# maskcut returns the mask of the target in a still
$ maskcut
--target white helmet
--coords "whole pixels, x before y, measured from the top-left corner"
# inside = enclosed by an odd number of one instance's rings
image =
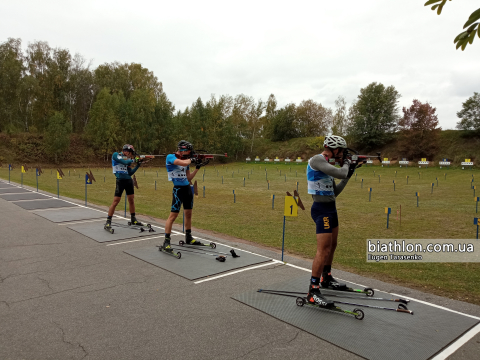
[[[347,148],[347,144],[345,140],[341,137],[336,135],[329,135],[325,137],[324,143],[324,147],[333,149],[340,148]]]

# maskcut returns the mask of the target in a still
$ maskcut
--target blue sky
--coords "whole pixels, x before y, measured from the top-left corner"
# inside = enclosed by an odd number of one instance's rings
[[[162,83],[165,91],[177,109],[183,109],[200,97],[206,101],[210,96],[246,94],[265,101],[272,92],[277,98],[279,105],[311,99],[333,108],[335,99],[342,94],[349,105],[357,97],[360,89],[375,81],[395,86],[401,95],[400,107],[409,106],[413,100],[428,101],[436,107],[442,129],[453,129],[458,120],[456,113],[467,98],[480,90],[480,69],[478,62],[480,51],[480,37],[463,52],[455,50],[453,40],[469,16],[478,6],[478,2],[454,0],[448,2],[440,16],[423,5],[425,1],[413,0],[395,1],[391,0],[297,1],[253,1],[231,2],[208,0],[200,1],[89,1],[27,1],[17,0],[0,3],[0,42],[10,37],[22,38],[24,46],[35,40],[49,41],[50,46],[68,48],[72,53],[79,52],[95,66],[107,62],[137,62],[153,71]]]

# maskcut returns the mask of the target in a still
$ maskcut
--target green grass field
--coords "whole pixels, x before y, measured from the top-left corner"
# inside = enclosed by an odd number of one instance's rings
[[[470,170],[408,167],[365,167],[360,168],[337,200],[340,225],[339,243],[334,262],[334,267],[463,301],[480,304],[480,263],[366,263],[366,239],[386,239],[405,238],[415,239],[438,238],[472,239],[475,244],[476,228],[473,224],[473,218],[478,216],[475,211],[474,193],[471,187],[472,176],[479,172]],[[285,248],[287,252],[312,259],[316,251],[315,226],[310,216],[311,197],[307,195],[306,165],[260,164],[235,163],[203,167],[197,175],[199,196],[195,199],[193,226],[218,232],[241,238],[277,249],[281,249],[285,191],[293,192],[297,186],[306,208],[297,218],[287,218]],[[136,174],[139,186],[135,193],[136,213],[165,219],[170,212],[172,183],[167,181],[166,168],[141,168]],[[88,187],[88,202],[109,206],[113,197],[115,178],[110,169],[91,169],[97,181]],[[63,169],[66,176],[60,182],[60,195],[84,200],[85,192],[85,169]],[[57,194],[56,172],[45,168],[39,179],[39,189]],[[23,184],[36,187],[35,170],[31,169],[23,177]],[[19,183],[21,178],[20,167],[11,172],[11,180]],[[385,207],[391,207],[390,226],[386,229]],[[0,178],[8,179],[8,170],[5,166],[0,169]],[[416,202],[415,192],[420,192],[419,208]],[[401,204],[401,224],[396,218]],[[373,190],[371,203],[368,192],[370,186]],[[275,206],[272,210],[272,195],[275,195]],[[267,190],[266,174],[271,186]],[[234,204],[233,189],[237,196]],[[397,183],[393,192],[393,179]],[[431,195],[431,183],[435,184]],[[203,199],[203,185],[206,195]],[[480,196],[480,188],[475,195]],[[123,200],[119,206],[123,209]]]

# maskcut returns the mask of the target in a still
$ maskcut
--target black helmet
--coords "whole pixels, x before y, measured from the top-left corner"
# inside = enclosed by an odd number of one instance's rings
[[[183,140],[181,140],[178,144],[177,146],[179,151],[192,151],[193,149],[193,147],[191,143],[187,141]]]
[[[126,151],[125,150],[129,151],[133,154],[135,154],[135,150],[133,146],[129,144],[125,144],[123,147],[122,151]]]

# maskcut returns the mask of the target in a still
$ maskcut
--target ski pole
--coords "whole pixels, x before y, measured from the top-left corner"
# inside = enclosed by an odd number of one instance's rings
[[[185,251],[194,253],[203,254],[211,256],[216,256],[219,254],[228,255],[226,256],[231,256],[231,254],[221,253],[213,253],[207,252],[209,253],[202,251],[198,251],[193,249],[189,249],[179,246],[175,245],[171,245],[172,247],[175,246],[177,246],[173,249],[177,250],[181,249],[183,253],[183,251]]]

